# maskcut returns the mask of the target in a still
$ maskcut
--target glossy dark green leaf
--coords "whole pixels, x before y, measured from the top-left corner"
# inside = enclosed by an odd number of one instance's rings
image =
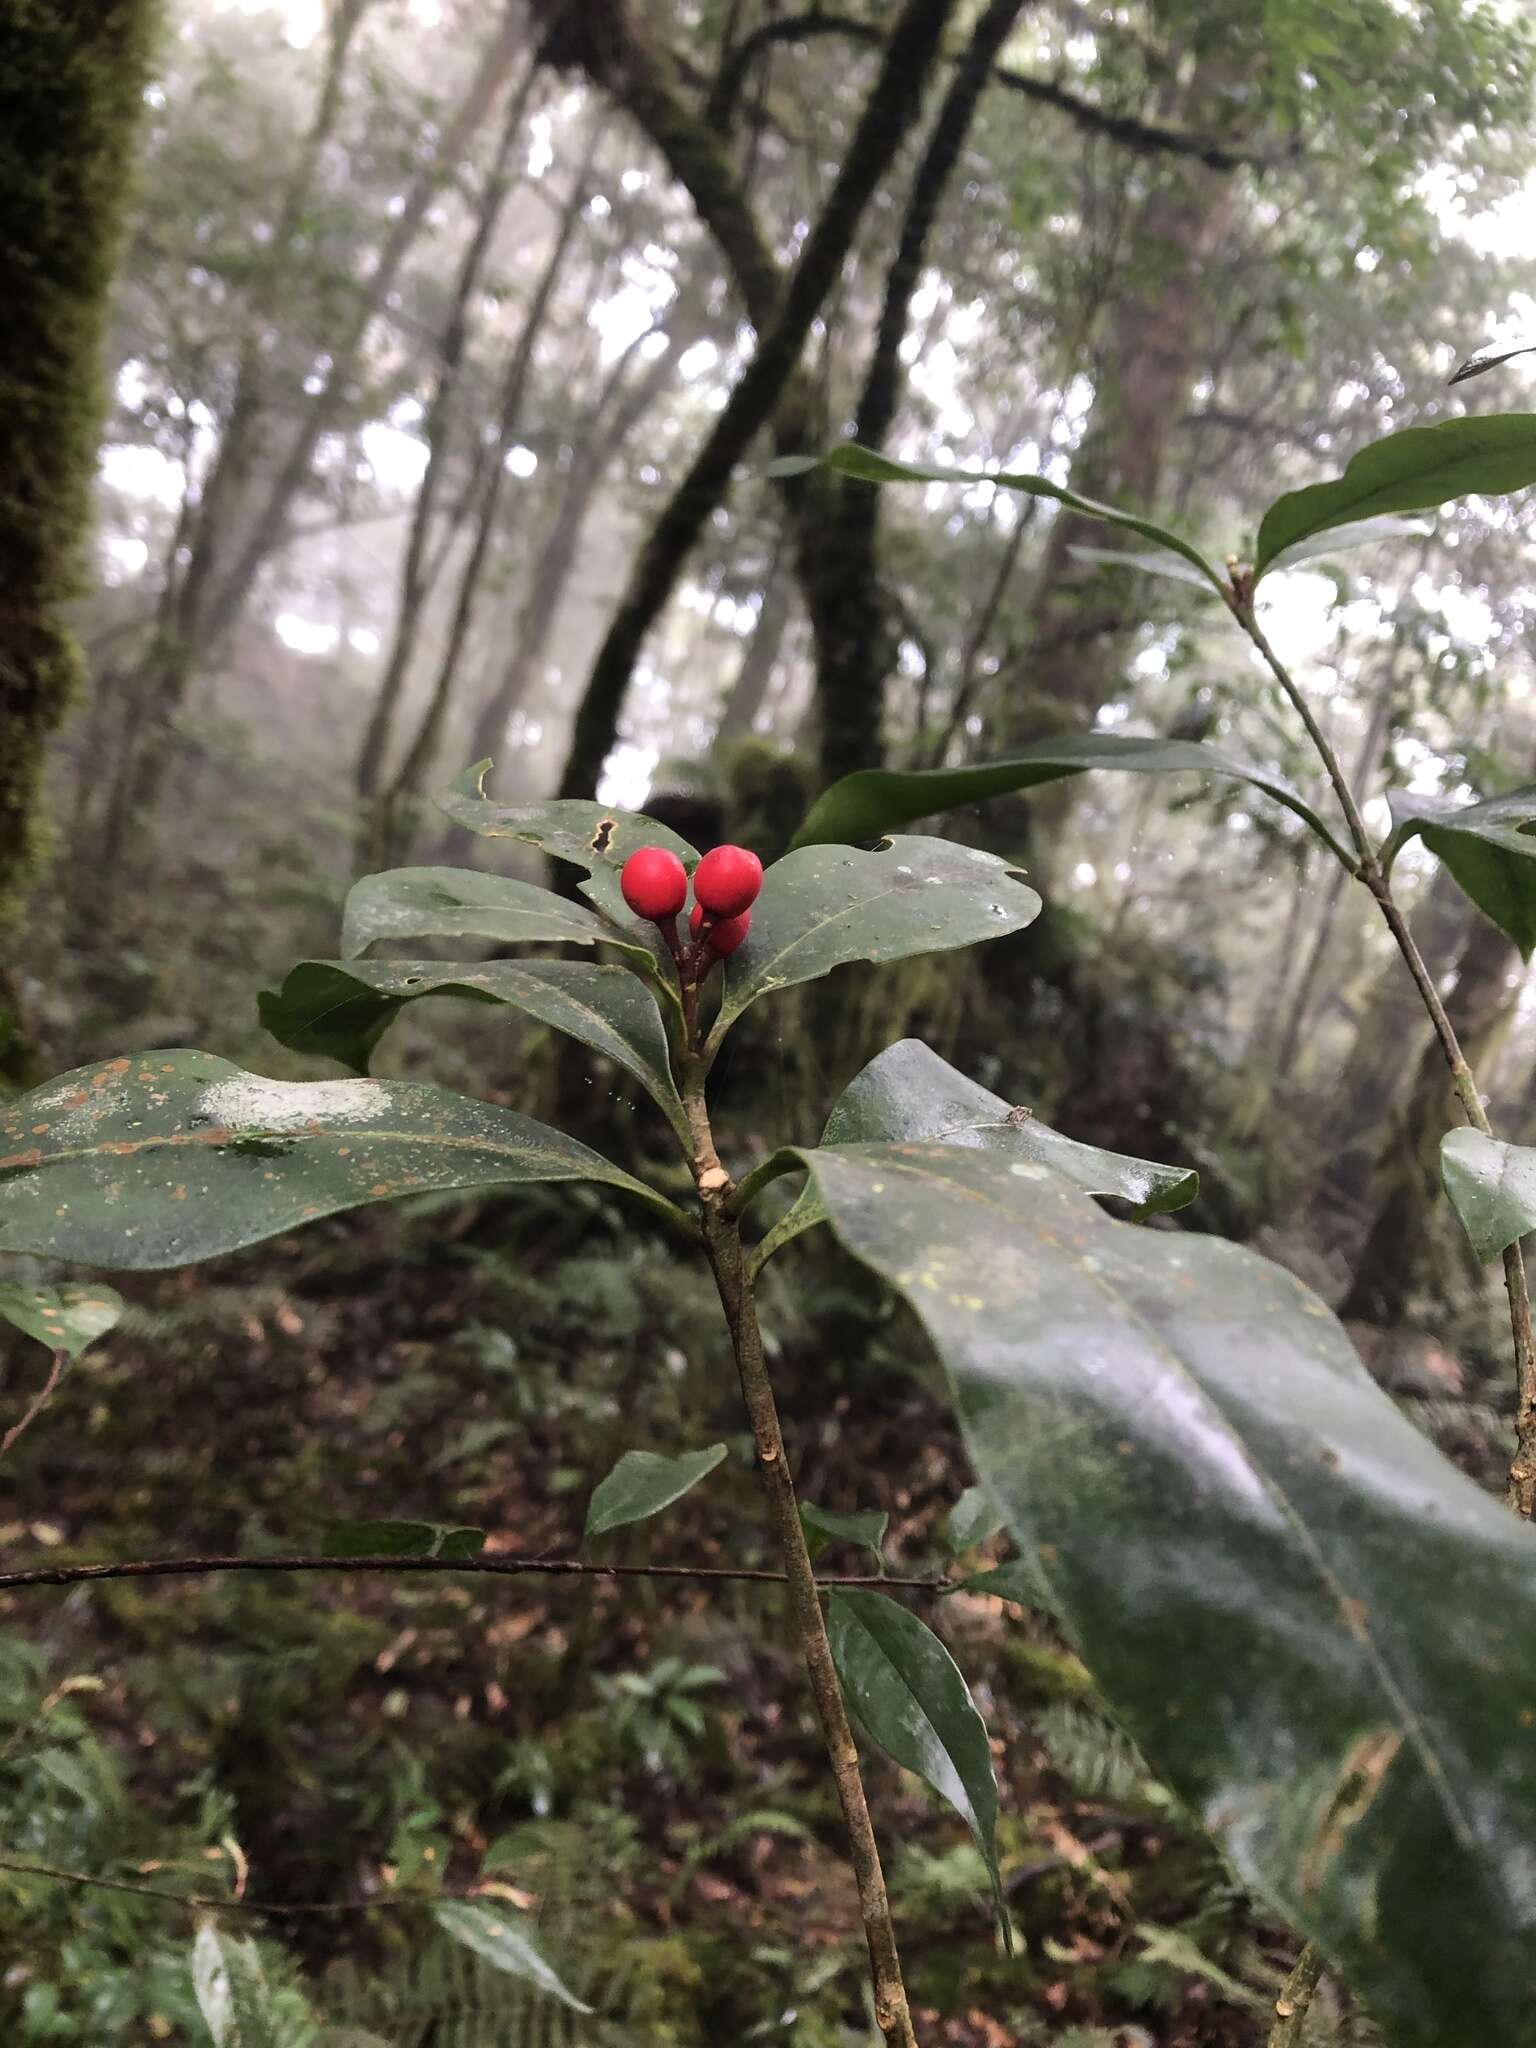
[[[661,846],[677,854],[690,872],[700,856],[695,848],[658,821],[589,800],[561,799],[517,805],[500,805],[485,797],[483,783],[492,763],[485,761],[466,771],[439,802],[439,808],[456,824],[484,837],[509,840],[538,848],[550,857],[583,868],[589,877],[580,889],[616,925],[645,941],[650,930],[624,903],[619,883],[620,871],[629,854],[642,846]]]
[[[894,960],[973,944],[1023,929],[1039,915],[1041,899],[1000,856],[936,839],[900,837],[869,853],[846,846],[809,846],[785,856],[766,871],[746,941],[725,963],[725,988],[708,1044],[714,1049],[733,1022],[753,1001],[774,990],[815,979],[848,962]]]
[[[73,1359],[117,1324],[125,1304],[112,1289],[98,1285],[73,1284],[55,1287],[28,1287],[0,1281],[0,1318],[53,1351],[63,1351]]]
[[[351,1557],[428,1556],[463,1562],[477,1558],[484,1546],[485,1532],[477,1528],[410,1521],[388,1520],[338,1524],[326,1532],[325,1548],[329,1555]]]
[[[912,481],[1001,487],[1027,495],[1056,501],[1083,515],[1132,532],[1180,556],[1219,592],[1223,587],[1217,572],[1185,539],[1147,519],[1079,495],[1031,473],[975,472],[942,465],[917,465],[901,462],[856,443],[844,442],[820,458],[783,458],[771,465],[769,474],[789,475],[819,466],[871,483]]]
[[[799,1516],[809,1552],[814,1559],[831,1542],[849,1543],[870,1550],[883,1570],[883,1547],[890,1516],[884,1511],[872,1509],[841,1513],[832,1512],[802,1500],[799,1504]]]
[[[1344,859],[1343,850],[1318,813],[1282,779],[1197,742],[1093,733],[1043,739],[1002,760],[953,769],[856,771],[835,783],[817,799],[795,836],[795,847],[863,842],[934,814],[1093,770],[1154,774],[1189,772],[1249,782],[1290,809]]]
[[[1198,1194],[1198,1174],[1192,1169],[1165,1166],[1098,1148],[1063,1136],[1022,1108],[1011,1105],[960,1072],[919,1039],[905,1039],[886,1048],[850,1082],[830,1114],[821,1139],[822,1146],[932,1140],[1003,1153],[1061,1174],[1090,1193],[1124,1202],[1133,1218],[1181,1209]],[[759,1265],[790,1239],[825,1219],[813,1181],[767,1235],[755,1254]],[[745,1199],[783,1172],[798,1170],[798,1153],[787,1150],[771,1157],[742,1182]]]
[[[1479,1261],[1489,1262],[1536,1227],[1536,1148],[1503,1142],[1465,1126],[1447,1132],[1441,1143],[1441,1173],[1446,1192]]]
[[[648,1518],[669,1506],[715,1469],[728,1453],[723,1441],[696,1452],[671,1457],[637,1449],[626,1452],[592,1492],[583,1535],[588,1539]]]
[[[921,1777],[965,1819],[985,1860],[993,1886],[1000,1924],[1006,1937],[1010,1926],[995,1851],[997,1795],[988,1734],[964,1679],[945,1646],[924,1623],[895,1600],[871,1591],[840,1589],[827,1595],[827,1627],[831,1650],[850,1713],[858,1727],[899,1765]]]
[[[1349,463],[1340,478],[1283,495],[1269,508],[1261,524],[1254,566],[1256,576],[1262,575],[1281,554],[1313,535],[1368,518],[1426,510],[1470,494],[1501,495],[1536,483],[1536,414],[1503,414],[1465,417],[1399,431],[1367,445]]]
[[[1066,1181],[972,1149],[925,1145],[827,1149],[806,1155],[839,1238],[911,1303],[948,1367],[973,1466],[1005,1510],[1014,1539],[1040,1562],[1055,1603],[1102,1691],[1155,1771],[1201,1816],[1246,1884],[1321,1945],[1405,2048],[1528,2048],[1536,2039],[1536,1890],[1528,1880],[1536,1800],[1536,1536],[1443,1459],[1370,1378],[1336,1320],[1293,1276],[1240,1246],[1190,1234],[1160,1234],[1111,1219]]]
[[[665,1032],[649,986],[623,967],[582,961],[533,959],[450,965],[434,962],[304,962],[292,970],[279,991],[263,992],[259,1003],[262,1024],[280,1043],[298,1051],[334,1057],[362,1074],[385,1027],[406,1003],[431,996],[449,996],[512,1007],[588,1045],[637,1078],[665,1113],[686,1146],[691,1144],[686,1118],[673,1080]]]
[[[360,1080],[292,1084],[249,1073],[203,1051],[158,1051],[81,1068],[0,1108],[0,1251],[23,1251],[120,1270],[177,1266],[216,1256],[342,1210],[417,1193],[579,1179],[603,1182],[635,1194],[676,1223],[683,1219],[671,1203],[583,1145],[526,1116],[431,1085]]]
[[[433,1916],[442,1932],[502,1973],[525,1980],[578,2014],[589,2014],[593,2009],[572,1994],[545,1958],[536,1941],[531,1917],[500,1903],[483,1903],[477,1900],[442,1900],[433,1905]]]
[[[591,945],[613,941],[613,930],[591,911],[542,887],[501,876],[443,866],[385,871],[363,877],[351,888],[344,911],[341,950],[344,959],[358,959],[377,941],[469,937],[504,943],[569,943]]]
[[[1440,860],[1470,899],[1517,944],[1527,960],[1536,946],[1536,784],[1469,806],[1445,798],[1400,791],[1391,796],[1394,830],[1382,854],[1387,871],[1407,838],[1417,835]]]
[[[973,1485],[964,1491],[946,1518],[943,1531],[944,1545],[954,1555],[985,1541],[1004,1527],[1004,1517],[984,1487]]]

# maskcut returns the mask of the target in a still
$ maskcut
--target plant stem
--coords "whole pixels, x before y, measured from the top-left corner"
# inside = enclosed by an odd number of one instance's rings
[[[1485,1136],[1493,1135],[1476,1080],[1427,966],[1407,924],[1334,749],[1299,689],[1258,623],[1250,590],[1236,586],[1228,595],[1229,609],[1265,662],[1304,725],[1338,799],[1358,857],[1354,872],[1369,890],[1413,978],[1443,1054],[1459,1104],[1469,1124]],[[1503,1264],[1516,1372],[1516,1451],[1508,1473],[1505,1502],[1528,1521],[1536,1512],[1536,1343],[1523,1255],[1518,1242],[1504,1249]]]
[[[784,1445],[738,1224],[723,1209],[731,1187],[713,1147],[704,1099],[702,1063],[694,1056],[686,1065],[684,1094],[691,1124],[699,1135],[697,1177],[700,1189],[704,1241],[728,1325],[762,1479],[785,1568],[792,1628],[808,1675],[847,1830],[869,1956],[876,2022],[889,2048],[918,2048],[908,2005],[891,1911],[879,1851],[860,1773],[857,1750],[833,1660]]]
[[[57,1349],[52,1354],[50,1368],[45,1383],[18,1421],[10,1427],[0,1439],[0,1456],[7,1454],[48,1404],[60,1384],[69,1359],[68,1351]]]
[[[1309,1943],[1302,1950],[1275,2003],[1276,2018],[1267,2040],[1266,2048],[1299,2048],[1312,1999],[1324,1967],[1323,1958],[1315,1945]]]

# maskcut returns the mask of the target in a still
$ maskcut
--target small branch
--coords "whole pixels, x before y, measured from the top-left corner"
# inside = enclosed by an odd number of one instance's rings
[[[194,1911],[236,1911],[267,1916],[326,1915],[431,1906],[441,1900],[466,1900],[495,1896],[494,1889],[485,1885],[424,1893],[384,1895],[370,1900],[299,1903],[260,1902],[234,1897],[182,1892],[128,1880],[112,1878],[0,1855],[0,1871],[42,1878],[60,1883],[127,1894],[179,1905]]]
[[[1266,2048],[1299,2048],[1312,1999],[1324,1967],[1324,1959],[1315,1945],[1309,1943],[1303,1949],[1275,2002],[1276,2019],[1267,2040]]]
[[[367,1573],[583,1576],[616,1579],[679,1579],[705,1582],[786,1583],[788,1573],[769,1569],[658,1564],[610,1564],[578,1559],[509,1555],[460,1560],[426,1556],[304,1555],[257,1556],[221,1555],[118,1561],[94,1564],[62,1564],[0,1573],[0,1591],[130,1579],[209,1576],[224,1572],[309,1573]],[[953,1589],[949,1580],[869,1574],[819,1576],[817,1586],[875,1587],[943,1594]]]
[[[48,1404],[60,1383],[68,1363],[69,1355],[63,1348],[53,1351],[47,1381],[22,1416],[0,1439],[0,1458],[7,1454]]]
[[[1456,1096],[1468,1123],[1485,1136],[1493,1135],[1476,1079],[1430,972],[1398,904],[1337,755],[1303,695],[1256,620],[1250,572],[1233,568],[1228,607],[1266,664],[1305,726],[1343,811],[1357,855],[1352,871],[1368,887],[1412,976],[1446,1062]],[[1505,1503],[1527,1521],[1536,1516],[1536,1341],[1523,1256],[1518,1242],[1504,1249],[1503,1262],[1516,1374],[1516,1450],[1506,1484]]]

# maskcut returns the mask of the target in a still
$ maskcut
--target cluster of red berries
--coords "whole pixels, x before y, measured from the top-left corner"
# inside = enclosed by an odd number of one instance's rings
[[[751,906],[760,891],[763,871],[760,859],[748,849],[729,844],[716,847],[701,858],[693,874],[694,903],[689,916],[689,931],[705,964],[734,952],[746,938],[751,922]],[[689,878],[680,858],[665,848],[650,846],[638,849],[624,862],[620,885],[626,902],[637,915],[658,923],[677,957],[672,922],[687,903]]]

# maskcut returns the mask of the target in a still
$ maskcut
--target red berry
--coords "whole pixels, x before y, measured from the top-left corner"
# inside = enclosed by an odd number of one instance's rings
[[[754,853],[738,845],[720,845],[704,855],[693,874],[696,901],[712,916],[729,919],[747,910],[760,893],[763,871],[761,861]]]
[[[637,915],[652,920],[663,920],[674,916],[682,909],[687,897],[688,881],[682,862],[674,853],[661,847],[649,846],[637,850],[625,861],[621,874],[621,889],[626,902]]]
[[[711,921],[708,941],[711,951],[717,956],[723,957],[735,951],[747,935],[752,920],[749,909],[733,917]],[[695,902],[689,916],[689,932],[697,940],[703,923],[704,913],[702,906]]]

